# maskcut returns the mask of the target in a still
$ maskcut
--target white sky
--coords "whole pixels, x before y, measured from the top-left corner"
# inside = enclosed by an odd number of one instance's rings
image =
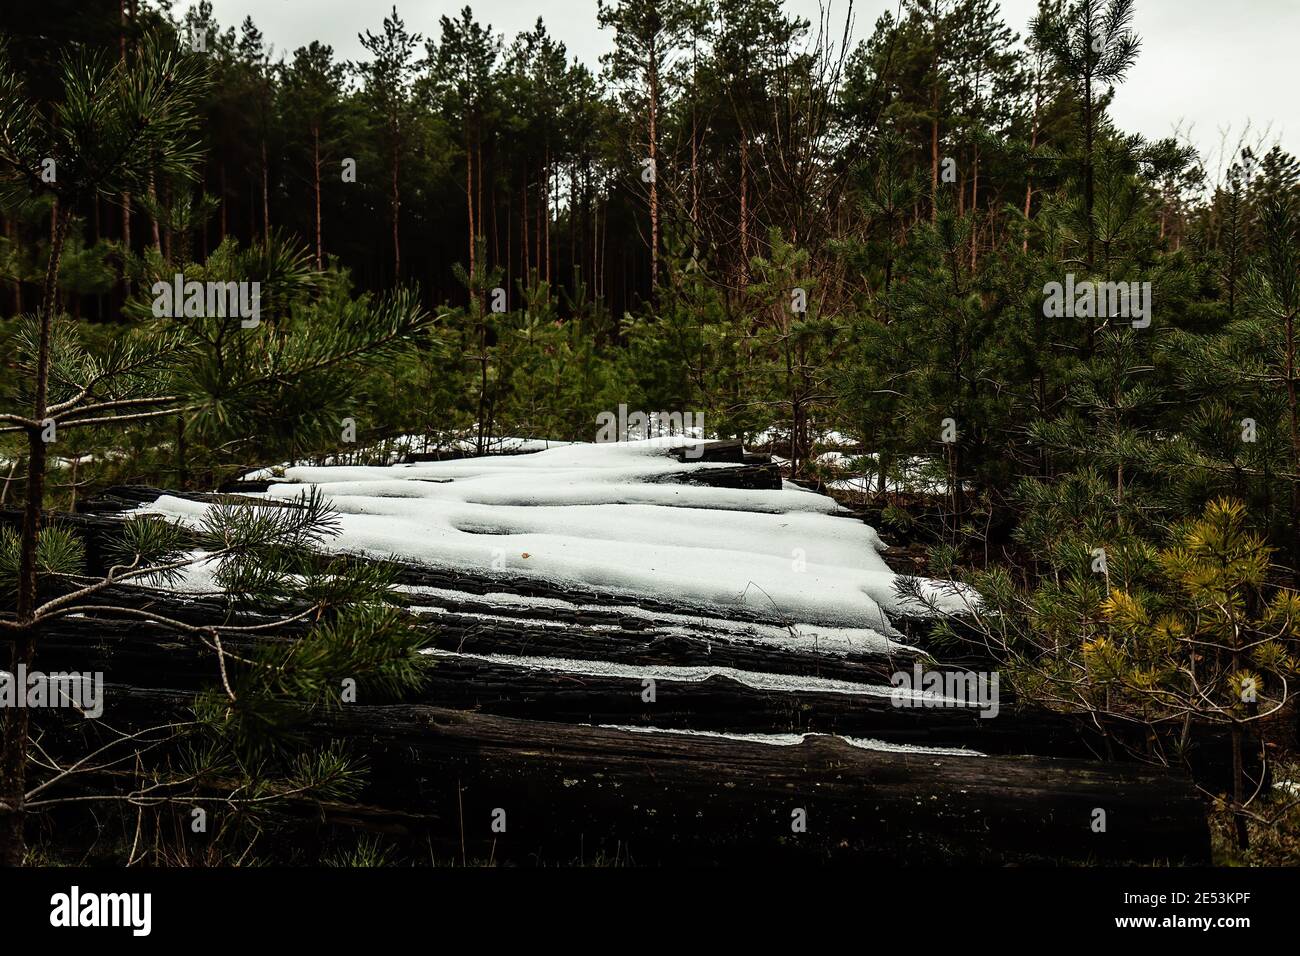
[[[1231,150],[1249,123],[1254,134],[1248,139],[1300,151],[1300,100],[1295,85],[1296,42],[1300,35],[1300,0],[1137,0],[1135,26],[1144,43],[1137,65],[1119,92],[1112,112],[1122,128],[1152,137],[1170,136],[1179,121],[1214,169],[1225,133]],[[340,59],[364,58],[356,34],[367,28],[377,33],[394,0],[213,0],[215,17],[222,26],[237,25],[249,14],[278,52],[286,54],[314,39],[330,44]],[[570,51],[592,66],[612,42],[609,33],[596,27],[596,0],[397,0],[397,8],[411,30],[437,36],[440,15],[453,15],[468,2],[479,21],[489,23],[508,40],[542,16],[551,34],[564,42]],[[898,8],[898,0],[856,0],[853,6],[857,37],[866,36],[880,13]],[[1001,0],[1005,21],[1021,34],[1036,9],[1036,0]],[[816,20],[818,0],[784,0],[788,11]],[[841,21],[849,0],[829,0],[834,17]],[[176,0],[177,13],[189,5],[187,0]]]

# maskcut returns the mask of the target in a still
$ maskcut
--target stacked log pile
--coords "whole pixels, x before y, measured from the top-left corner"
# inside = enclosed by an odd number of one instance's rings
[[[924,658],[912,650],[839,656],[738,636],[737,628],[778,628],[783,622],[757,612],[716,614],[544,581],[490,579],[409,564],[400,573],[416,618],[428,632],[433,667],[421,692],[401,701],[361,700],[311,728],[320,739],[341,739],[365,757],[370,779],[357,807],[320,807],[303,824],[378,828],[458,859],[548,863],[610,858],[645,864],[810,861],[968,862],[1207,861],[1208,841],[1203,800],[1184,772],[1101,758],[1103,744],[1063,717],[1010,700],[1004,690],[999,716],[989,720],[972,707],[897,707],[886,694],[890,675]],[[109,679],[109,710],[117,724],[142,724],[188,708],[196,690],[215,682],[215,659],[152,628],[107,613],[97,618],[63,619],[43,632],[37,657],[43,669],[102,670]],[[86,538],[93,572],[124,511],[158,497],[158,489],[118,488],[60,520]],[[176,619],[199,624],[225,612],[216,600],[134,586],[104,594],[101,603],[152,607]],[[780,487],[774,465],[748,456],[712,473],[727,488]],[[263,640],[296,640],[288,626]],[[249,650],[234,639],[231,654]]]

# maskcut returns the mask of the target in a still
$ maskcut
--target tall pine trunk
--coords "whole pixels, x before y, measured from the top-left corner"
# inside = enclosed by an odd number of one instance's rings
[[[396,123],[392,123],[390,127],[393,137],[391,172],[391,190],[390,199],[394,264],[394,284],[400,283],[401,269],[401,256],[399,230],[400,224],[399,163],[399,150]]]
[[[476,201],[477,209],[475,219],[476,230],[475,235],[475,241],[481,236],[486,237],[483,212],[483,173],[482,150],[482,132],[481,124],[477,127],[475,148],[476,152],[475,161],[475,167],[477,175],[476,192]],[[486,244],[484,250],[484,257],[486,260]],[[484,262],[485,270],[488,264]]]
[[[1292,533],[1290,537],[1290,558],[1293,586],[1300,589],[1300,534],[1293,530],[1300,527],[1300,404],[1298,400],[1296,385],[1296,360],[1295,315],[1289,311],[1285,321],[1286,351],[1285,361],[1287,401],[1290,437],[1290,461],[1292,499],[1291,510]]]
[[[121,197],[122,223],[122,239],[124,251],[129,253],[131,249],[131,196],[129,192],[122,192]],[[128,13],[125,0],[120,1],[120,18],[121,28],[119,40],[120,44],[120,60],[125,64],[126,58]],[[125,294],[130,295],[130,280],[125,276],[125,264],[123,270],[123,282]]]
[[[321,166],[319,142],[319,124],[313,124],[313,163],[314,181],[315,231],[316,268],[320,271],[323,267],[323,251],[321,205]]]
[[[651,230],[650,244],[651,262],[651,284],[652,294],[658,285],[659,215],[658,201],[657,127],[659,99],[658,50],[652,42],[649,53],[648,64],[649,124],[649,155],[651,172],[649,206]]]
[[[475,272],[475,210],[473,180],[473,167],[474,155],[469,121],[467,116],[465,126],[466,188],[467,230],[469,275],[473,276]]]
[[[544,197],[545,216],[544,220],[543,239],[545,246],[545,269],[546,279],[549,284],[552,280],[552,260],[551,237],[552,205],[551,205],[553,185],[550,151],[548,147],[543,169]]]
[[[971,208],[972,221],[970,259],[970,267],[973,272],[977,266],[978,246],[978,204],[979,168],[980,157],[978,143],[974,149],[972,177]]]
[[[28,454],[27,491],[20,542],[20,559],[17,602],[17,622],[21,627],[11,646],[8,671],[16,675],[19,666],[28,667],[32,661],[36,636],[33,624],[38,596],[37,553],[47,469],[47,447],[40,424],[46,417],[51,361],[51,332],[63,246],[72,212],[71,206],[56,205],[56,217],[43,291],[32,420],[38,425],[27,430]],[[17,866],[22,864],[26,847],[23,832],[28,736],[28,707],[14,707],[6,711],[0,762],[0,865]]]
[[[932,20],[932,52],[931,69],[932,75],[931,104],[931,222],[937,221],[937,215],[940,159],[939,150],[939,109],[940,105],[939,46],[939,0],[932,0],[931,16]]]
[[[740,146],[739,220],[740,246],[740,261],[739,284],[742,287],[748,284],[749,245],[748,223],[749,219],[748,200],[748,143],[743,131]]]
[[[264,138],[261,143],[261,155],[262,159],[261,176],[262,211],[263,225],[263,242],[269,245],[270,224],[269,219],[269,163],[267,145]]]
[[[1037,146],[1039,135],[1042,98],[1041,71],[1041,57],[1039,66],[1035,73],[1035,88],[1033,116],[1031,129],[1030,150],[1030,164]],[[1033,191],[1032,165],[1030,165],[1026,178],[1026,189],[1024,203],[1024,217],[1027,222],[1030,216]],[[1022,244],[1022,252],[1027,253],[1029,239],[1027,227]]]
[[[155,249],[161,251],[162,246],[159,221],[155,212],[151,211],[149,217],[151,241]],[[155,185],[154,176],[151,171],[147,189],[150,205],[157,209],[158,195]]]

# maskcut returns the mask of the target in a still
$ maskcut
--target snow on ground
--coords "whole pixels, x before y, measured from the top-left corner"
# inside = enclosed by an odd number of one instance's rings
[[[877,457],[872,454],[857,455],[834,450],[820,452],[814,458],[826,481],[826,487],[832,490],[874,495],[881,490]],[[939,459],[910,456],[893,462],[889,468],[883,487],[885,492],[928,495],[946,495],[951,492],[944,464]],[[967,490],[972,490],[968,483],[962,486]]]
[[[666,481],[683,472],[735,466],[679,461],[669,453],[685,440],[658,438],[644,441],[570,445],[529,454],[386,466],[290,467],[261,497],[290,500],[315,485],[341,516],[341,533],[329,543],[330,549],[489,577],[535,579],[663,602],[716,614],[741,609],[810,628],[857,628],[896,636],[887,615],[925,611],[894,594],[895,576],[878,553],[884,546],[873,528],[835,513],[840,508],[832,499],[787,485],[780,490],[733,490]],[[165,495],[141,510],[195,523],[208,505]],[[929,589],[947,612],[965,610],[961,598],[934,587]]]
[[[87,454],[73,457],[52,457],[47,459],[48,469],[53,470],[65,470],[77,466],[94,463],[97,459],[95,455]],[[22,459],[11,459],[0,457],[0,468],[10,468],[17,465]],[[103,456],[106,458],[115,457],[124,457],[120,454]]]
[[[488,454],[501,453],[530,453],[569,445],[573,442],[548,439],[495,436],[488,440],[486,450]],[[404,440],[414,448],[418,448],[422,451],[431,451],[439,449],[447,449],[473,453],[477,451],[477,439],[471,435],[456,437],[442,442],[428,443],[417,437],[409,437]]]
[[[881,490],[886,492],[927,495],[945,495],[951,493],[945,467],[941,459],[911,456],[892,462],[882,489],[880,485],[876,455],[862,452],[863,442],[851,435],[833,430],[813,431],[812,459],[827,489],[873,496]],[[791,461],[781,455],[789,453],[789,434],[770,427],[754,436],[753,445],[772,448],[772,460],[787,470]]]
[[[326,457],[323,466],[332,467],[353,463],[358,455],[364,455],[369,460],[386,457],[389,464],[395,464],[410,455],[438,452],[456,452],[474,454],[477,450],[477,439],[471,434],[458,433],[431,437],[415,435],[404,435],[388,440],[380,445],[366,445],[347,455]],[[507,455],[536,452],[569,445],[573,442],[549,439],[494,436],[485,441],[485,455]],[[298,462],[283,462],[276,466],[259,468],[242,475],[242,481],[274,480],[282,477],[287,469],[297,466]],[[379,448],[387,448],[386,456],[380,453]]]

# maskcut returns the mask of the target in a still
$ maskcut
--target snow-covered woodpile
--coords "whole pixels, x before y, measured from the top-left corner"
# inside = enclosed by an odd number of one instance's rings
[[[1016,709],[1004,694],[996,718],[968,700],[919,707],[919,692],[894,688],[894,674],[955,671],[926,656],[925,617],[933,610],[962,615],[978,597],[938,582],[920,582],[933,607],[900,596],[877,532],[828,498],[783,481],[770,462],[726,444],[654,441],[553,447],[534,453],[380,465],[265,469],[229,490],[256,499],[290,501],[311,486],[323,492],[340,518],[330,549],[398,563],[411,612],[429,629],[432,678],[415,702],[348,708],[325,732],[358,741],[371,759],[376,780],[365,802],[383,809],[385,823],[446,842],[470,839],[497,858],[575,859],[580,851],[627,855],[639,862],[791,857],[865,859],[905,853],[918,859],[987,859],[991,846],[1006,859],[1193,859],[1205,852],[1204,822],[1198,799],[1185,777],[1133,764],[1102,764],[1064,720]],[[91,507],[96,523],[141,511],[195,523],[213,497],[120,488]],[[185,606],[173,613],[200,617],[212,604],[212,577],[200,562],[165,599]],[[121,627],[105,629],[102,646],[109,664],[144,660],[146,636]],[[186,693],[188,681],[118,676],[146,696]],[[489,832],[485,822],[497,807],[512,814],[506,835]],[[1096,807],[1111,808],[1105,835],[1089,827]],[[188,665],[177,658],[158,672],[178,674]]]
[[[373,467],[293,467],[249,495],[291,501],[311,486],[326,495],[339,516],[340,532],[328,546],[491,584],[491,599],[510,616],[529,609],[545,617],[548,610],[581,611],[583,594],[600,595],[599,604],[623,608],[623,615],[666,628],[695,622],[717,641],[740,640],[826,653],[899,651],[891,615],[925,612],[925,606],[902,600],[895,591],[896,576],[878,552],[884,547],[873,528],[845,516],[835,501],[769,475],[769,488],[733,488],[737,463],[689,459],[696,448],[702,457],[709,444],[654,441],[572,445],[529,454]],[[483,591],[477,584],[467,594],[452,588],[412,587],[413,609],[436,615]],[[140,510],[192,523],[202,515],[207,503],[163,495]],[[962,597],[935,590],[934,594],[953,614],[966,610]],[[528,594],[539,587],[573,594],[575,602]],[[191,574],[190,588],[203,590],[202,564]]]

